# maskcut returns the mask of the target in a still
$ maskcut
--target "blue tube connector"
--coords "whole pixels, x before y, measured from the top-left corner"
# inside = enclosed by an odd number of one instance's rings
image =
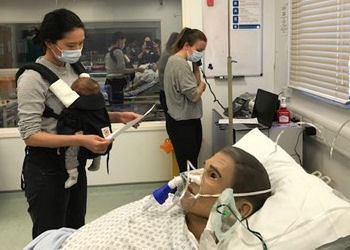
[[[168,198],[168,194],[172,191],[171,187],[167,183],[162,186],[154,191],[153,192],[153,196],[155,199],[159,204],[163,204]]]
[[[154,191],[152,193],[154,198],[159,204],[163,204],[168,198],[169,193],[183,183],[183,178],[180,176],[176,176],[170,181]]]

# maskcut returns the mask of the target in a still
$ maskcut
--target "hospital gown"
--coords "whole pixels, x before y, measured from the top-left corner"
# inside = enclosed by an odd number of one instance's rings
[[[148,196],[138,201],[123,206],[112,211],[81,228],[69,237],[63,244],[61,249],[65,250],[80,249],[92,249],[96,250],[109,249],[176,249],[198,249],[198,243],[194,236],[188,229],[186,224],[184,211],[179,206],[175,206],[166,211],[164,211],[172,205],[172,199],[170,198],[161,206],[155,203],[146,211],[143,210],[144,206],[151,199]]]

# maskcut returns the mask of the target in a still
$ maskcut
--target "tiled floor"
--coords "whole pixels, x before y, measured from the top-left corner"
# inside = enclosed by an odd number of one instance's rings
[[[22,249],[27,243],[31,241],[31,221],[28,213],[27,212],[27,204],[23,192],[9,192],[5,193],[0,193],[0,250],[13,250]],[[155,189],[162,185],[164,183],[148,183],[144,184],[131,184],[110,186],[94,187],[88,187],[88,199],[86,221],[87,223],[113,209],[122,205],[139,199],[151,193]]]

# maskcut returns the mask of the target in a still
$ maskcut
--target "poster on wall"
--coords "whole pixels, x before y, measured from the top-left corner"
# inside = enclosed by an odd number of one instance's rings
[[[261,19],[261,0],[236,0],[232,1],[232,24],[231,26],[233,30],[248,29],[260,29],[262,20]]]
[[[263,24],[262,20],[263,6],[263,0],[222,0],[215,1],[213,6],[202,5],[203,11],[203,29],[208,39],[207,47],[205,51],[204,60],[204,68],[205,72],[208,77],[214,77],[223,78],[227,77],[228,38],[230,35],[230,54],[232,59],[238,63],[232,63],[232,68],[233,76],[262,76],[263,70],[263,59],[262,55],[263,45],[262,38]]]

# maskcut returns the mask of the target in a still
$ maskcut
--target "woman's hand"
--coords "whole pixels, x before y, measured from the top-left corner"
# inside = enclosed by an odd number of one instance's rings
[[[201,81],[199,85],[198,84],[199,89],[200,87],[203,93],[204,92],[206,88],[206,84],[205,83]]]
[[[119,119],[120,121],[121,122],[125,124],[141,116],[142,115],[132,112],[122,112],[119,114],[121,114]],[[137,128],[139,126],[139,122],[132,127]]]
[[[139,67],[135,69],[135,72],[138,72],[142,73],[146,70],[144,69],[145,68]]]
[[[106,152],[109,145],[110,144],[114,141],[112,140],[108,140],[103,138],[96,135],[77,135],[75,136],[79,136],[80,144],[82,146],[86,148],[95,153],[102,154]]]
[[[115,122],[121,122],[125,124],[141,116],[142,115],[132,112],[108,112],[110,120],[112,123]],[[133,127],[137,128],[139,125],[139,123],[138,123],[133,126]]]
[[[201,97],[206,88],[206,84],[204,82],[200,82],[197,86],[197,92],[195,98],[191,101],[195,103],[200,100]]]

